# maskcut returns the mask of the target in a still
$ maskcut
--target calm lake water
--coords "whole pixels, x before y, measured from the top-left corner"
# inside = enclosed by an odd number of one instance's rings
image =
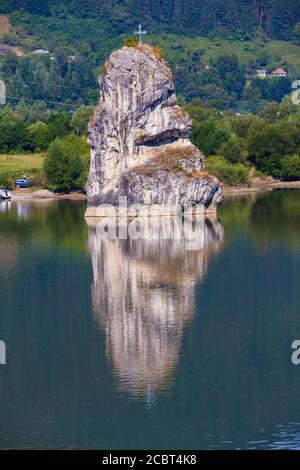
[[[8,364],[0,366],[0,448],[174,449],[300,448],[300,367],[291,363],[291,343],[300,336],[300,191],[277,191],[272,193],[226,201],[216,219],[204,219],[194,231],[200,244],[194,251],[182,238],[164,239],[165,227],[158,228],[156,240],[103,240],[93,220],[87,225],[84,218],[85,203],[70,202],[0,204],[0,339],[6,342]]]

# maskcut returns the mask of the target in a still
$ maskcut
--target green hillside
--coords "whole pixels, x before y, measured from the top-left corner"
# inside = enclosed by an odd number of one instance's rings
[[[175,61],[179,58],[180,54],[174,52],[180,44],[187,54],[191,54],[199,50],[203,51],[201,60],[204,64],[208,64],[221,55],[228,54],[235,54],[241,63],[246,66],[250,63],[254,63],[261,55],[269,56],[270,60],[268,64],[276,66],[287,66],[291,68],[292,73],[295,77],[300,75],[300,46],[288,41],[273,40],[261,41],[229,40],[217,38],[213,40],[205,37],[196,36],[191,38],[177,35],[168,34],[164,35],[158,35],[154,36],[150,35],[150,41],[159,45],[165,50],[171,61]]]
[[[63,19],[69,16],[80,18],[95,18],[113,29],[118,34],[139,21],[159,30],[187,35],[216,36],[233,39],[253,39],[259,29],[270,38],[279,39],[292,39],[295,25],[300,21],[299,0],[212,0],[208,1],[190,0],[117,0],[78,0],[39,0],[1,0],[1,9],[3,13],[11,13],[21,9],[29,13],[47,17],[55,16]]]
[[[66,110],[73,109],[80,105],[94,105],[98,97],[97,79],[104,61],[113,50],[123,45],[126,39],[133,34],[140,19],[148,33],[145,41],[161,48],[172,69],[178,94],[187,102],[197,99],[205,106],[223,109],[233,109],[240,112],[256,112],[270,102],[280,102],[291,89],[291,82],[299,77],[300,69],[299,8],[296,0],[263,0],[259,2],[252,0],[210,0],[208,9],[207,2],[179,0],[154,0],[150,2],[139,0],[105,0],[101,2],[94,0],[71,1],[43,0],[37,3],[29,0],[0,0],[0,13],[6,13],[12,25],[2,41],[25,53],[24,58],[15,58],[13,53],[0,56],[0,77],[6,81],[10,105],[16,105],[22,98],[28,105],[38,100],[43,101],[49,107],[64,106]],[[255,78],[255,69],[264,68],[269,72],[281,66],[288,74],[287,79],[268,79],[264,81]],[[40,47],[50,51],[49,56],[39,57],[31,53]]]

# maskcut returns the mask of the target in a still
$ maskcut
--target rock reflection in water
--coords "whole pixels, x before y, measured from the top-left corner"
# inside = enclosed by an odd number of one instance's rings
[[[144,224],[150,224],[150,228],[152,239],[113,239],[103,239],[102,230],[99,231],[99,219],[87,219],[89,227],[89,247],[92,260],[93,270],[92,299],[94,315],[104,329],[106,337],[106,353],[122,391],[126,391],[135,397],[140,397],[152,400],[156,391],[168,389],[180,350],[181,339],[186,323],[191,321],[194,313],[194,286],[206,275],[210,256],[219,251],[223,236],[223,225],[215,218],[204,217],[193,226],[189,225],[184,231],[184,237],[180,239],[178,235],[180,228],[179,219],[160,218],[159,224],[146,218],[139,220],[141,232]],[[191,250],[186,241],[194,238],[190,236],[192,231],[197,241],[197,250]]]

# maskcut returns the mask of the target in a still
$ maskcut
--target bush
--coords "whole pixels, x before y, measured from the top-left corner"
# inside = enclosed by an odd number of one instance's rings
[[[26,176],[27,174],[29,180],[33,187],[35,187],[44,188],[46,185],[46,178],[43,169],[41,169],[33,168],[33,169],[26,171]]]
[[[87,132],[88,124],[93,114],[94,110],[94,108],[89,106],[83,106],[79,108],[78,108],[73,115],[71,122],[71,127],[76,135],[78,136],[83,135],[87,135]]]
[[[25,125],[20,115],[13,112],[9,111],[4,113],[0,117],[0,153],[18,152],[30,150],[30,139]]]
[[[65,136],[70,133],[71,129],[71,115],[67,113],[59,112],[58,113],[52,114],[49,119],[48,123],[49,128],[51,135],[53,141],[56,137],[61,138]]]
[[[246,162],[245,161],[244,154],[245,154],[244,149],[244,147],[242,139],[237,137],[237,136],[232,135],[226,142],[224,142],[219,151],[220,155],[222,155],[228,162],[233,164]]]
[[[216,154],[221,145],[228,139],[230,135],[228,130],[224,128],[218,120],[214,118],[210,118],[201,122],[193,121],[193,126],[192,131],[190,137],[192,142],[201,150],[207,155]]]
[[[51,133],[48,125],[40,121],[37,121],[37,122],[29,126],[27,129],[29,133],[31,143],[32,147],[32,150],[37,151],[42,151],[47,149],[51,141]]]
[[[14,182],[17,177],[19,177],[19,172],[14,170],[15,171],[10,170],[0,171],[0,185],[1,187],[5,187],[9,189],[13,189],[14,185]]]
[[[8,170],[0,171],[0,186],[5,187],[9,189],[14,189],[14,183],[17,178],[21,178],[25,172],[33,187],[45,187],[45,178],[43,170],[35,168],[31,168],[33,169],[28,169],[24,170],[20,169],[14,170]]]
[[[89,155],[89,148],[84,138],[79,138],[74,135],[70,135],[61,139],[57,139],[50,145],[45,159],[44,166],[45,173],[47,180],[47,185],[51,190],[58,191],[69,191],[79,189],[83,189],[87,178]]]
[[[137,47],[138,45],[138,38],[135,36],[131,36],[127,38],[126,38],[124,42],[124,45],[127,47]]]
[[[163,51],[161,47],[157,46],[153,46],[152,48],[155,55],[158,59],[163,59],[164,57]]]
[[[206,159],[206,170],[211,174],[217,177],[222,182],[226,185],[230,186],[241,185],[250,185],[251,181],[250,172],[251,174],[251,167],[241,164],[231,164],[222,157],[213,156]]]
[[[274,177],[281,177],[282,166],[281,162],[284,155],[297,153],[300,141],[299,136],[299,130],[296,123],[285,121],[277,124],[266,124],[263,122],[250,127],[247,139],[247,144],[250,161],[256,165],[257,169]]]
[[[281,161],[282,169],[282,177],[285,179],[299,179],[300,177],[300,155],[287,155],[283,157]]]

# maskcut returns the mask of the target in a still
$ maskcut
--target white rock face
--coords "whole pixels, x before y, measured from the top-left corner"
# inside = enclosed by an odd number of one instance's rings
[[[117,205],[120,196],[127,196],[129,205],[142,204],[159,204],[202,205],[204,210],[214,211],[223,199],[223,193],[218,180],[204,173],[204,156],[189,140],[192,123],[186,112],[178,106],[171,72],[166,62],[148,45],[135,48],[124,47],[111,55],[105,66],[105,71],[100,80],[101,96],[99,105],[89,126],[89,141],[91,148],[91,162],[89,179],[87,184],[88,206],[86,216],[98,216],[97,208],[104,203]]]

